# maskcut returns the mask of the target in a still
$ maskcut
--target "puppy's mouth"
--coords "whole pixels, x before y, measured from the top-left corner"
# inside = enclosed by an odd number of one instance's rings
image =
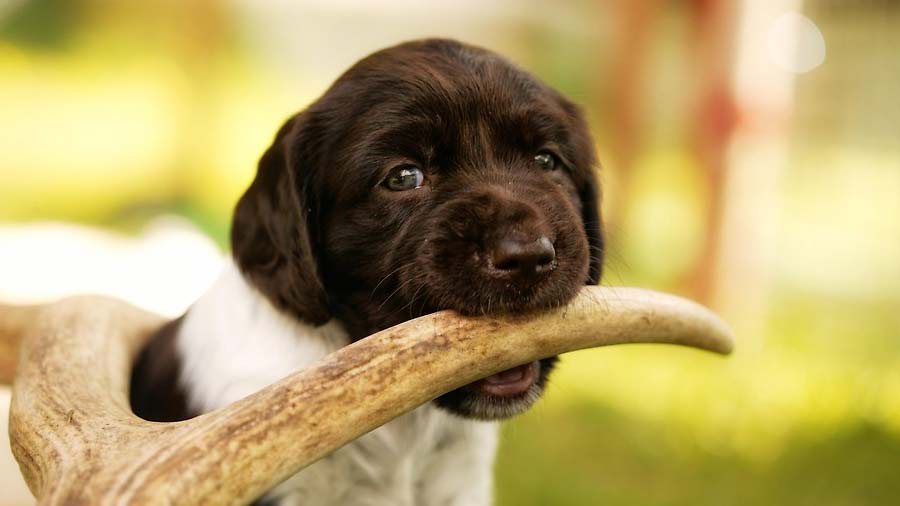
[[[556,356],[522,365],[491,375],[452,391],[436,399],[437,405],[462,417],[481,420],[496,420],[508,418],[519,414],[529,409],[541,396],[548,377],[558,359]]]
[[[520,396],[528,391],[534,386],[540,376],[540,362],[536,361],[531,363],[515,367],[487,377],[468,385],[463,388],[485,395],[502,398]]]

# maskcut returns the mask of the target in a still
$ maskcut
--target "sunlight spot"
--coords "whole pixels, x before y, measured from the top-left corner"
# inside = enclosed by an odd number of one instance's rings
[[[780,16],[773,21],[768,32],[768,49],[770,58],[776,65],[789,72],[796,73],[806,73],[821,65],[825,61],[826,51],[825,40],[820,30],[809,18],[794,12],[789,12]]]

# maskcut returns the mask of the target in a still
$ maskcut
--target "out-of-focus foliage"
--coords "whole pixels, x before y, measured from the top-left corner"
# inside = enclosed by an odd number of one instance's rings
[[[722,220],[722,264],[710,302],[736,325],[738,354],[726,360],[692,351],[652,347],[604,349],[566,356],[544,401],[528,414],[508,424],[498,462],[498,504],[511,506],[608,504],[639,505],[767,504],[878,505],[900,502],[900,120],[900,10],[890,2],[809,2],[803,10],[821,29],[829,51],[822,67],[790,78],[791,104],[783,110],[766,110],[766,96],[743,95],[736,136],[728,149],[729,174]],[[313,1],[309,2],[18,0],[0,8],[0,221],[73,220],[133,231],[161,212],[188,216],[224,246],[231,207],[253,176],[256,161],[284,119],[316,98],[342,70],[372,50],[409,38],[445,34],[500,50],[583,105],[595,131],[603,167],[610,244],[605,284],[632,284],[692,294],[690,279],[702,255],[712,192],[702,155],[692,137],[698,59],[686,2],[665,6],[640,57],[646,64],[636,93],[642,139],[627,165],[617,154],[616,73],[624,51],[617,17],[629,2],[512,2]],[[789,126],[766,138],[764,132],[778,122]],[[748,34],[753,44],[766,45],[765,35]],[[778,162],[769,177],[756,177],[772,167],[758,160]]]

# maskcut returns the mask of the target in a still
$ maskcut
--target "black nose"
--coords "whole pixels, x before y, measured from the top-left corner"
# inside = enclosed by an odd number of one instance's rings
[[[493,268],[507,275],[516,276],[530,276],[550,271],[554,268],[556,254],[552,243],[546,236],[542,236],[538,239],[533,241],[524,241],[511,238],[503,238],[495,242],[490,252],[490,258]]]

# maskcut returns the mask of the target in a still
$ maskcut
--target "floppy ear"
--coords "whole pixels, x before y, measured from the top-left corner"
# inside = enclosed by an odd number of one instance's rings
[[[600,214],[600,196],[597,189],[598,185],[593,168],[589,168],[590,173],[584,182],[579,194],[582,205],[582,219],[588,240],[590,260],[588,278],[585,284],[592,285],[598,285],[602,274],[604,254],[604,240],[602,224]]]
[[[318,270],[315,249],[312,210],[316,203],[310,201],[311,162],[302,160],[305,149],[293,149],[308,136],[309,122],[302,113],[290,119],[279,131],[273,143],[261,158],[255,179],[238,203],[234,214],[231,235],[232,253],[238,266],[248,280],[276,306],[311,324],[318,325],[325,323],[330,317],[326,295]]]
[[[598,285],[602,275],[604,256],[604,240],[600,206],[601,193],[595,169],[598,165],[596,152],[591,134],[581,108],[564,98],[559,97],[560,104],[568,114],[571,121],[570,125],[571,141],[575,149],[574,160],[576,167],[576,184],[578,188],[582,209],[582,220],[588,241],[590,259],[588,277],[585,284],[592,285]]]
[[[592,137],[583,113],[581,107],[550,89],[556,98],[558,103],[568,116],[569,124],[570,141],[574,148],[573,159],[576,168],[575,181],[582,207],[582,220],[588,241],[590,259],[588,277],[585,284],[592,285],[598,285],[601,278],[604,258],[604,239],[600,208],[600,193],[595,168],[598,164]]]

